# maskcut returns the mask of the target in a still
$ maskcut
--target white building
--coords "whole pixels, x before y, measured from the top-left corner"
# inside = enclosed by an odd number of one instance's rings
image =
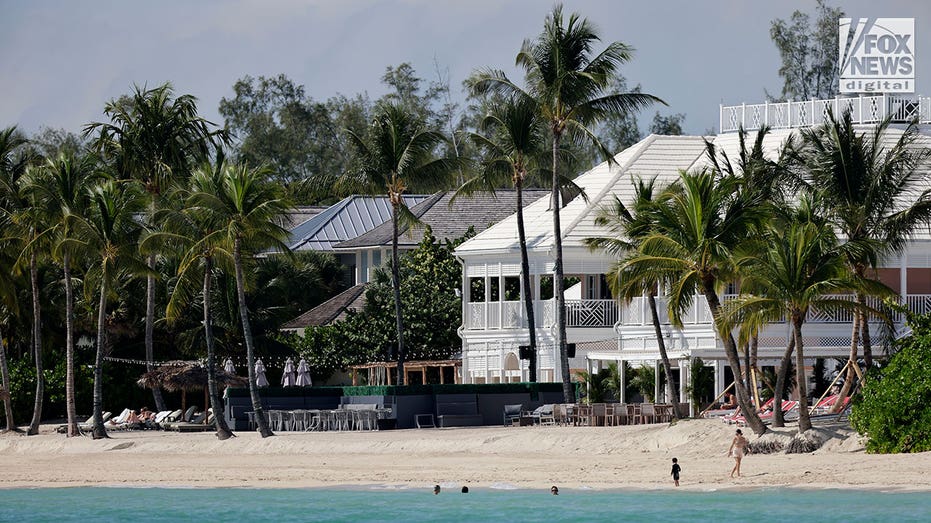
[[[680,170],[698,169],[706,165],[704,137],[651,135],[616,156],[614,167],[604,163],[575,178],[589,198],[575,198],[561,210],[565,276],[579,278],[580,297],[567,300],[568,340],[579,348],[569,367],[596,371],[610,361],[655,364],[659,358],[654,331],[645,299],[639,299],[621,306],[610,297],[603,278],[614,260],[602,253],[589,251],[582,240],[608,234],[595,224],[596,213],[616,195],[627,204],[632,199],[632,176],[656,177],[660,188],[676,180]],[[518,358],[518,346],[529,344],[523,304],[520,300],[520,259],[515,214],[461,245],[455,252],[463,264],[463,324],[460,331],[463,345],[463,383],[527,381],[527,362]],[[721,134],[707,138],[734,160],[738,150],[738,129],[742,126],[753,134],[764,124],[772,128],[765,142],[766,153],[775,157],[785,140],[799,128],[823,123],[829,107],[837,114],[851,109],[854,120],[867,132],[888,114],[898,123],[917,117],[924,124],[931,123],[931,98],[909,99],[874,96],[857,98],[721,107]],[[525,214],[539,356],[539,381],[560,381],[556,341],[554,302],[550,293],[554,254],[552,214],[548,195],[527,206]],[[680,377],[680,401],[685,401],[689,358],[698,357],[715,368],[716,392],[724,389],[726,361],[721,341],[716,337],[705,298],[697,298],[681,329],[673,328],[665,318],[665,299],[658,298],[669,356]],[[877,275],[901,296],[901,301],[917,312],[931,311],[931,235],[926,228],[915,235],[903,256],[883,261]],[[851,314],[812,313],[803,330],[806,356],[847,358],[850,349]],[[786,324],[773,324],[759,336],[760,365],[774,365],[785,349],[788,333]],[[917,147],[931,146],[931,128],[923,124]],[[890,133],[895,137],[905,125],[893,125]]]

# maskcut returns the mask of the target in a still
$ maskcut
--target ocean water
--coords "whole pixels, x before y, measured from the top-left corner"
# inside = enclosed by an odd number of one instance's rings
[[[435,497],[429,489],[216,489],[152,488],[63,488],[59,489],[0,489],[0,521],[32,522],[145,521],[253,521],[294,522],[315,521],[338,522],[528,521],[547,522],[603,521],[646,522],[669,521],[702,522],[750,521],[755,522],[848,522],[931,521],[931,493],[887,493],[870,491],[769,489],[703,492],[666,490],[658,491],[600,491],[561,489],[559,497],[540,491],[473,488],[469,494],[461,494],[458,488],[447,488]]]

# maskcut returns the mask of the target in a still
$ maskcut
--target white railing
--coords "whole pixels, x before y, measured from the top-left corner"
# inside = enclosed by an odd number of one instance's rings
[[[829,110],[839,117],[844,111],[850,111],[854,124],[870,124],[879,122],[889,117],[896,123],[906,123],[916,120],[920,123],[931,123],[931,97],[908,97],[885,95],[876,95],[819,100],[793,101],[756,104],[744,104],[733,106],[720,106],[720,128],[722,133],[738,131],[741,127],[747,130],[756,130],[766,125],[774,129],[794,128],[816,126],[826,121]]]
[[[615,300],[566,300],[567,326],[573,328],[610,328],[617,324],[631,326],[652,325],[652,318],[646,297],[635,299],[620,308]],[[523,303],[519,301],[467,303],[464,325],[468,329],[477,330],[525,328],[527,325]],[[690,309],[681,316],[684,325],[707,325],[712,323],[712,316],[704,296],[696,296]],[[811,309],[805,322],[814,324],[850,323],[854,317],[851,310],[819,310]],[[534,302],[538,328],[550,328],[556,323],[555,300]],[[931,294],[906,295],[905,303],[910,311],[916,314],[931,314]],[[669,325],[666,297],[656,297],[657,311],[662,324]],[[867,304],[877,309],[881,309],[882,302],[870,297]],[[892,318],[896,323],[904,320],[902,314],[894,313]],[[737,295],[724,295],[720,298],[725,304]],[[852,300],[853,295],[838,295],[834,297]]]

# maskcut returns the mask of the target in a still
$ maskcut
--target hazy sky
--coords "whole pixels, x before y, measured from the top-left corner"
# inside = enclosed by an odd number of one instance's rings
[[[45,125],[77,131],[87,122],[101,119],[105,101],[130,91],[133,83],[153,86],[171,80],[177,92],[197,95],[201,114],[221,124],[217,109],[220,98],[232,95],[232,84],[243,76],[287,74],[317,100],[339,93],[367,92],[374,98],[385,92],[380,80],[386,66],[410,61],[422,78],[435,78],[434,60],[448,71],[454,91],[475,67],[490,66],[512,69],[514,57],[523,39],[539,35],[544,17],[554,3],[547,1],[472,0],[462,1],[281,0],[28,1],[0,0],[0,127],[17,124],[30,133]],[[635,59],[621,70],[631,83],[666,100],[670,106],[661,111],[686,113],[686,132],[697,133],[718,125],[718,106],[763,101],[765,89],[777,94],[781,89],[778,54],[768,34],[771,20],[789,17],[796,8],[814,14],[815,1],[590,0],[565,2],[565,11],[576,11],[594,21],[605,41],[619,40],[636,48]],[[850,17],[915,17],[916,23],[918,93],[931,94],[931,0],[837,1]],[[640,114],[641,126],[652,118],[655,108]]]

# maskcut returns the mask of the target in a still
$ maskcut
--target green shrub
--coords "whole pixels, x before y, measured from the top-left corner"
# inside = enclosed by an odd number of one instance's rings
[[[850,419],[853,426],[859,433],[868,436],[866,447],[868,452],[881,453],[921,452],[931,450],[931,316],[910,318],[909,323],[913,331],[911,335],[896,342],[896,353],[884,368],[871,370],[866,376],[861,397],[854,402]]]

